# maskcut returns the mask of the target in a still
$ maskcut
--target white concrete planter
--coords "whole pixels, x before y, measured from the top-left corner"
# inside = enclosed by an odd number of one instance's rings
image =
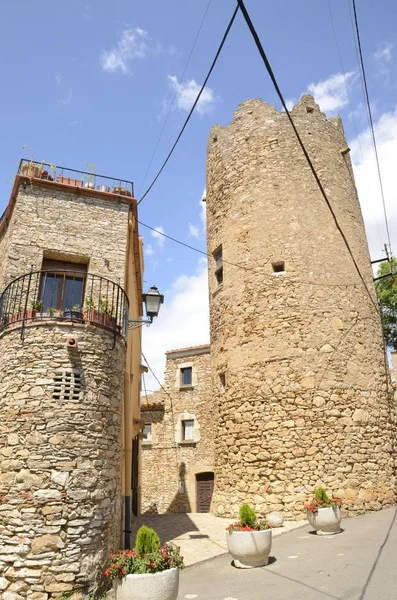
[[[327,507],[325,508],[319,508],[315,513],[307,509],[307,518],[310,524],[316,531],[318,535],[330,535],[340,533],[341,529],[340,525],[341,521],[341,512],[339,507],[331,508],[333,507]]]
[[[234,566],[238,568],[248,568],[259,567],[267,565],[272,542],[272,529],[258,531],[235,531],[231,533],[226,532],[228,550],[234,560]]]
[[[178,595],[179,583],[179,568],[173,568],[165,571],[152,574],[132,574],[125,576],[122,580],[113,580],[113,586],[115,594],[115,600],[176,600]]]

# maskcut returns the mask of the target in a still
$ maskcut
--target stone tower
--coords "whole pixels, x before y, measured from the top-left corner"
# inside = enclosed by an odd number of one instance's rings
[[[22,161],[7,208],[0,220],[0,586],[5,598],[44,600],[72,590],[95,592],[100,587],[109,552],[118,550],[122,544],[122,530],[126,528],[122,516],[131,485],[131,458],[132,396],[139,386],[140,334],[128,330],[128,318],[137,318],[141,312],[141,286],[140,245],[136,223],[136,201],[117,182],[110,189],[111,179],[54,167],[53,177],[39,165]]]
[[[209,267],[212,372],[214,396],[218,412],[218,428],[213,509],[218,515],[236,515],[240,503],[249,501],[259,513],[282,509],[288,518],[302,516],[303,502],[319,483],[341,498],[351,513],[360,509],[378,509],[393,502],[395,491],[393,460],[394,412],[389,391],[382,334],[364,226],[342,124],[338,115],[328,120],[308,94],[294,108],[291,114],[355,257],[370,294],[365,289],[307,163],[285,113],[257,99],[241,103],[228,127],[214,126],[209,135],[207,170],[207,226]]]

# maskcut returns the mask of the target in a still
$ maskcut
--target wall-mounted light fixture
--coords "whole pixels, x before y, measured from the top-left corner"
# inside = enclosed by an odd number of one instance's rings
[[[142,295],[143,301],[145,305],[146,314],[146,318],[142,317],[137,320],[128,320],[128,328],[131,329],[142,326],[143,324],[150,325],[153,321],[154,317],[158,316],[161,305],[164,301],[164,295],[161,294],[156,286],[152,286],[149,291]]]

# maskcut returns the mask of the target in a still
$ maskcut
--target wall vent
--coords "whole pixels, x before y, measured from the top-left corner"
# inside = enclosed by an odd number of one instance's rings
[[[79,401],[82,388],[82,377],[80,371],[70,370],[63,370],[56,373],[54,379],[54,388],[52,397],[56,400],[71,401]]]

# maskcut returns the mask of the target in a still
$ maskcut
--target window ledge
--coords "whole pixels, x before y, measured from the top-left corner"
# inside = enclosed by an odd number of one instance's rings
[[[188,390],[193,390],[194,388],[194,386],[192,385],[183,385],[179,387],[179,391]]]
[[[198,443],[197,442],[196,440],[182,440],[178,442],[178,445],[183,446],[194,446]]]
[[[150,447],[154,444],[153,443],[152,441],[142,441],[142,447]]]

